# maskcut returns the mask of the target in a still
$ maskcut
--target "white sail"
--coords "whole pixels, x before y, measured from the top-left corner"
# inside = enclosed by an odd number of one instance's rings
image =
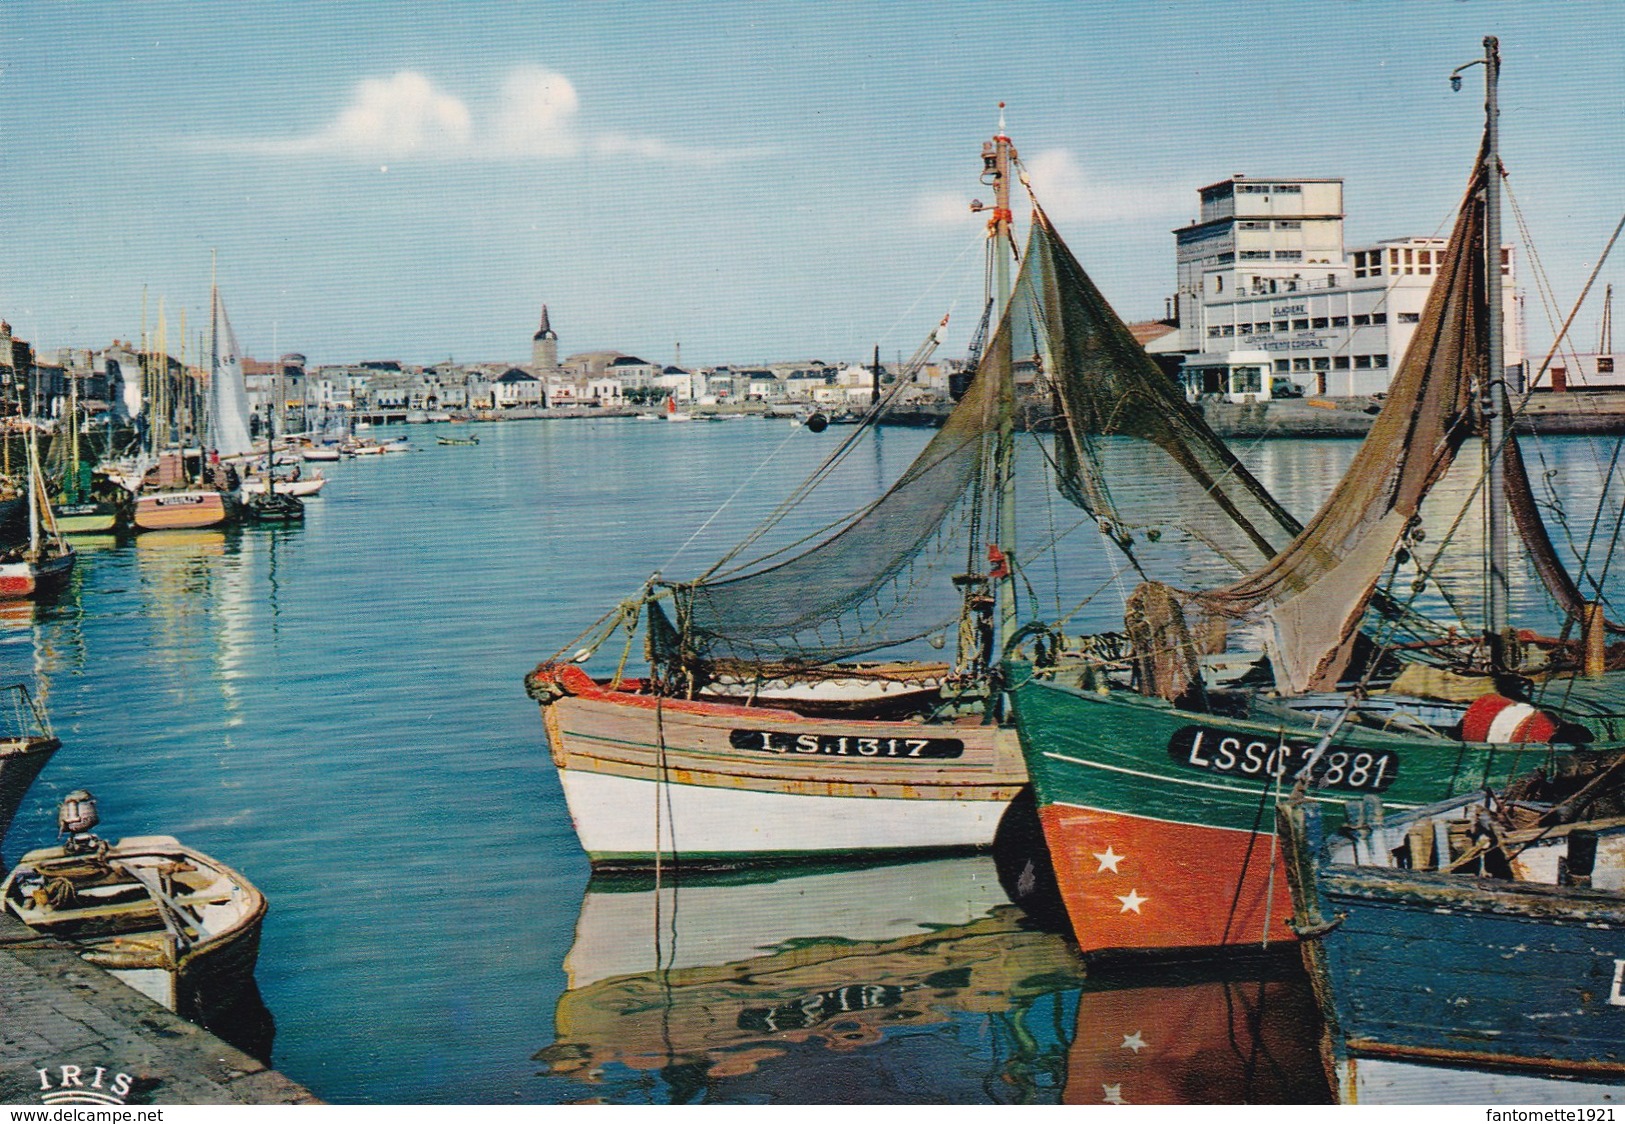
[[[210,387],[210,431],[212,448],[223,458],[245,455],[253,451],[249,422],[250,413],[246,383],[239,350],[221,299],[216,291],[214,295],[214,349]]]

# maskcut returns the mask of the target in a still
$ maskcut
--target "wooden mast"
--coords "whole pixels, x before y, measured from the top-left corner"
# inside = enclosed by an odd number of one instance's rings
[[[996,544],[1003,557],[991,556],[992,572],[997,581],[999,657],[1016,634],[1016,584],[1013,571],[1015,531],[1014,436],[1014,388],[1013,355],[1005,355],[1011,368],[1000,390],[999,417],[994,466],[997,503]],[[984,182],[990,182],[995,191],[994,212],[988,224],[994,263],[995,324],[1001,321],[1011,296],[1011,251],[1010,166],[1016,151],[1006,133],[1002,101],[998,132],[984,150]],[[1000,344],[1009,353],[1011,342],[1007,337]]]

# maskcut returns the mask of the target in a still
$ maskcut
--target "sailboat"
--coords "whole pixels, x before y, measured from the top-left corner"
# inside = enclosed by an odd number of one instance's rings
[[[75,550],[63,540],[47,497],[48,490],[41,471],[36,427],[30,425],[26,442],[28,480],[27,484],[29,537],[26,546],[0,552],[0,599],[34,599],[52,596],[66,584],[76,560]]]
[[[79,379],[72,377],[67,409],[50,444],[48,456],[57,483],[51,499],[58,529],[64,534],[94,534],[114,531],[128,516],[129,492],[110,481],[98,488],[96,474],[82,452],[83,421],[78,402]]]
[[[248,455],[254,451],[247,420],[247,395],[239,351],[216,286],[211,288],[211,351],[208,455],[200,453],[194,470],[184,450],[159,452],[157,464],[147,472],[135,500],[134,525],[140,531],[217,527],[236,521],[241,507],[235,495],[235,470],[221,462]]]
[[[1619,735],[1617,685],[1606,677],[1602,611],[1586,604],[1546,538],[1509,428],[1502,372],[1499,180],[1492,86],[1488,127],[1421,322],[1371,432],[1342,481],[1306,528],[1262,566],[1226,585],[1191,591],[1147,576],[1127,600],[1125,630],[1114,647],[1008,660],[1004,669],[1054,876],[1073,933],[1083,951],[1170,950],[1291,941],[1290,902],[1271,806],[1299,784],[1335,825],[1345,803],[1379,795],[1389,808],[1406,809],[1505,781],[1566,741],[1604,752]],[[1492,555],[1488,623],[1479,637],[1433,635],[1407,604],[1434,580],[1418,508],[1469,439],[1483,435]],[[1178,463],[1186,448],[1121,385],[1102,398],[1062,397],[1061,410],[1072,494],[1133,561],[1151,537],[1114,503],[1097,459],[1107,452],[1099,438],[1138,438]],[[1585,642],[1536,643],[1509,630],[1505,617],[1505,565],[1492,548],[1505,537],[1502,496],[1564,615],[1581,623]],[[1242,681],[1225,686],[1208,673],[1233,644],[1257,647]],[[1385,593],[1380,579],[1414,564],[1414,576]],[[1581,650],[1597,679],[1575,679]],[[1030,882],[1041,882],[1043,856],[1034,855]]]
[[[994,346],[950,418],[880,499],[808,536],[785,517],[839,491],[844,460],[892,400],[888,396],[753,534],[698,579],[674,583],[655,575],[638,594],[606,614],[584,648],[569,645],[525,677],[528,691],[540,704],[551,751],[581,844],[596,868],[657,866],[671,859],[718,866],[821,857],[845,860],[988,848],[1005,805],[1026,780],[1014,732],[996,721],[988,679],[998,597],[1011,595],[1009,569],[981,560],[983,519],[1009,491],[1013,374],[1007,349]],[[1009,292],[1011,140],[1001,131],[985,146],[983,178],[999,200],[988,228],[990,309]],[[959,636],[954,660],[851,663],[852,657],[950,631]],[[628,640],[614,675],[595,678],[579,666],[619,632]],[[943,321],[920,347],[893,389],[902,391],[940,341]],[[642,678],[625,675],[632,638],[642,629],[650,668]]]
[[[668,395],[664,405],[664,411],[661,416],[668,422],[684,422],[694,420],[692,415],[678,410],[676,401],[674,396]]]

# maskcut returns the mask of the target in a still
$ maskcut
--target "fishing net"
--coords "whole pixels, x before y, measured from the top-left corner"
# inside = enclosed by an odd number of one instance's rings
[[[1228,586],[1186,596],[1209,614],[1228,619],[1264,618],[1273,628],[1272,658],[1278,686],[1289,691],[1332,689],[1354,655],[1357,628],[1379,580],[1403,538],[1414,529],[1421,500],[1449,469],[1461,444],[1474,431],[1473,391],[1485,372],[1486,309],[1484,229],[1485,161],[1481,150],[1441,266],[1417,328],[1382,409],[1344,477],[1300,535],[1264,566]]]

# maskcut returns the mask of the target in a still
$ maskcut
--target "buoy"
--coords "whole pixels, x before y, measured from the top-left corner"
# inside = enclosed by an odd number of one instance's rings
[[[1527,703],[1519,702],[1496,693],[1477,698],[1467,709],[1462,724],[1462,736],[1466,741],[1498,744],[1550,742],[1558,730],[1558,724],[1551,716]]]
[[[807,429],[814,433],[821,433],[828,425],[828,420],[826,416],[820,412],[815,412],[808,417],[805,423]]]

